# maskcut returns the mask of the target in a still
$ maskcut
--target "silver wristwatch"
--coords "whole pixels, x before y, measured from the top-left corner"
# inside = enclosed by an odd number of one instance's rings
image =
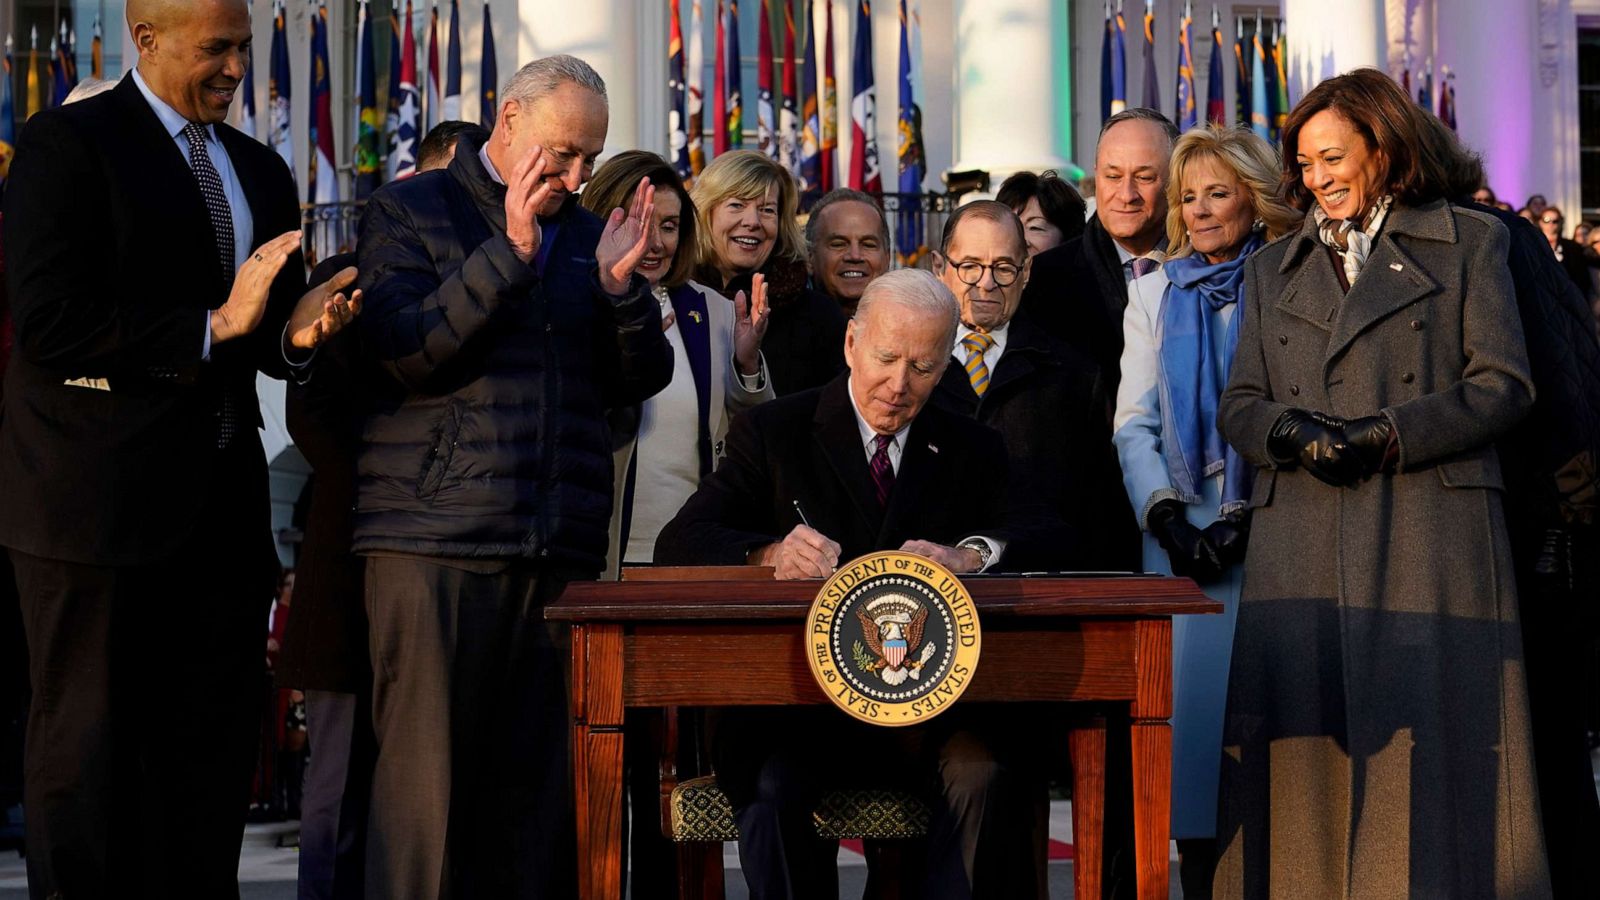
[[[988,542],[978,538],[970,538],[959,543],[957,548],[970,549],[979,555],[981,561],[977,571],[984,571],[989,565],[994,554],[992,549]]]

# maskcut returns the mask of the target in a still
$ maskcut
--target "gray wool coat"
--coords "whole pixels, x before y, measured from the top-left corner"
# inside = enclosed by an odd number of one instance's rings
[[[1413,208],[1393,207],[1358,279],[1346,295],[1310,215],[1300,230],[1266,246],[1247,262],[1244,314],[1236,357],[1218,414],[1226,440],[1260,468],[1252,495],[1253,520],[1230,676],[1219,812],[1218,897],[1548,897],[1549,887],[1534,781],[1514,582],[1502,508],[1502,477],[1492,442],[1529,411],[1534,391],[1506,260],[1509,234],[1494,218],[1437,201]],[[1270,428],[1289,407],[1351,418],[1382,413],[1394,423],[1400,450],[1398,470],[1347,488],[1329,487],[1294,464],[1279,467],[1266,449]]]

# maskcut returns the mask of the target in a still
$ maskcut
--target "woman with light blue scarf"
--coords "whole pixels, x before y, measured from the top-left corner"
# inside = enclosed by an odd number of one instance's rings
[[[1281,199],[1276,152],[1247,129],[1211,126],[1186,132],[1174,147],[1168,189],[1168,247],[1175,248],[1162,268],[1130,283],[1114,434],[1128,496],[1144,530],[1144,569],[1194,578],[1226,610],[1220,615],[1176,617],[1174,624],[1172,837],[1178,841],[1184,897],[1209,896],[1216,851],[1217,790],[1229,664],[1249,523],[1247,507],[1253,469],[1218,435],[1217,410],[1238,339],[1245,259],[1268,241],[1288,232],[1301,217]]]

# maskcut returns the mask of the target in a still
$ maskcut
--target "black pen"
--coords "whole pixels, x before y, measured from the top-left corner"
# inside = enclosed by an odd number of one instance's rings
[[[794,500],[793,503],[794,508],[800,519],[803,525],[814,530],[798,500]]]

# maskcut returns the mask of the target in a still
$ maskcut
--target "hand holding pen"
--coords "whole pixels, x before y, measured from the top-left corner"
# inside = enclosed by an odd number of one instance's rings
[[[752,552],[748,558],[750,564],[770,566],[774,568],[774,577],[779,580],[825,578],[831,575],[838,564],[842,550],[839,544],[812,528],[798,501],[793,503],[801,522],[781,541],[764,546]]]

